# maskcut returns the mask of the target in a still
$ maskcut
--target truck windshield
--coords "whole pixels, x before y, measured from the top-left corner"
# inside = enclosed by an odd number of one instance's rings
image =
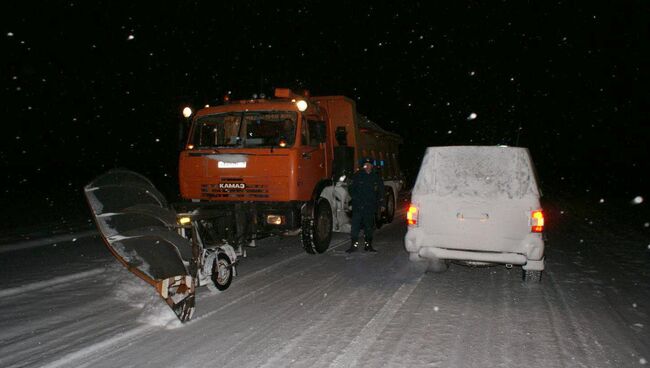
[[[197,148],[222,147],[292,147],[295,141],[297,112],[287,111],[245,111],[204,116],[197,119],[194,123],[192,138],[190,143]]]

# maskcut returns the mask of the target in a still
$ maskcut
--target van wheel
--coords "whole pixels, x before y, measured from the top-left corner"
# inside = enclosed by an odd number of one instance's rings
[[[426,271],[428,273],[441,273],[446,271],[449,267],[449,261],[445,260],[437,259],[430,259]]]
[[[214,261],[212,269],[212,273],[211,278],[215,285],[218,290],[222,291],[227,289],[230,285],[232,281],[233,277],[233,272],[231,262],[228,256],[223,253],[219,253]]]
[[[332,234],[332,214],[331,207],[328,200],[324,198],[320,198],[317,203],[314,215],[314,218],[303,218],[302,223],[302,234],[301,238],[303,247],[307,253],[312,254],[325,252],[329,246]]]
[[[424,258],[421,258],[417,252],[409,252],[409,261],[414,262],[421,262],[428,261]]]
[[[522,278],[524,282],[529,283],[537,283],[541,282],[542,271],[540,270],[522,270]]]

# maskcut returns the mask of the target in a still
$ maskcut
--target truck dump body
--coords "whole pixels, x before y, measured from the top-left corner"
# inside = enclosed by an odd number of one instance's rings
[[[400,179],[401,175],[397,158],[398,147],[402,142],[401,137],[385,130],[364,116],[357,113],[356,104],[353,100],[343,96],[326,96],[313,98],[319,105],[327,110],[331,123],[329,135],[335,138],[337,129],[344,128],[347,133],[346,137],[348,146],[354,149],[353,170],[358,169],[359,158],[370,157],[376,160],[376,167],[380,169],[380,173],[384,179]],[[339,146],[338,142],[333,142],[332,147]]]

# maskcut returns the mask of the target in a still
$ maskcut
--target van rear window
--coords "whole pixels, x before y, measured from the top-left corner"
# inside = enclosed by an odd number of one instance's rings
[[[539,196],[536,179],[528,150],[524,148],[488,146],[457,146],[453,147],[429,147],[423,160],[413,192],[415,194],[433,194],[439,196],[490,198],[507,198],[518,199],[530,195]]]

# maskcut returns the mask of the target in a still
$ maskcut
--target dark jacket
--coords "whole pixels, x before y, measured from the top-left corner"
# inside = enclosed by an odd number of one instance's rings
[[[352,181],[349,187],[349,194],[351,195],[353,211],[357,209],[367,210],[371,212],[375,212],[379,206],[383,205],[384,191],[384,185],[382,180],[378,174],[373,170],[369,175],[364,169],[359,169],[352,177]]]

